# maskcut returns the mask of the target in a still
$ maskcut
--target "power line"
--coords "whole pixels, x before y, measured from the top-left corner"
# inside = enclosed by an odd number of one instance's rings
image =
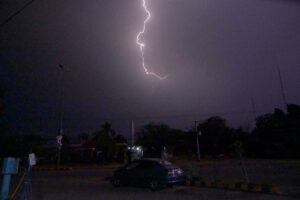
[[[278,73],[280,83],[281,91],[282,99],[283,97],[284,107],[288,104],[287,103],[285,93],[285,92],[282,79],[281,72],[278,66],[276,64],[276,68]]]
[[[14,13],[10,16],[4,21],[0,24],[0,29],[2,28],[8,23],[15,17],[19,14],[27,7],[32,4],[35,0],[32,0],[27,3],[21,8]]]
[[[251,102],[252,108],[254,119],[256,118],[256,108],[255,103],[253,98],[251,98]]]

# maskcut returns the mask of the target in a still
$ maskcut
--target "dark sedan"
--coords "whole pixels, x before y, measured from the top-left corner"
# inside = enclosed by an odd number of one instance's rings
[[[111,181],[114,186],[120,186],[124,185],[133,186],[144,186],[149,187],[153,190],[156,190],[164,186],[171,186],[174,184],[182,182],[185,180],[185,176],[180,168],[174,165],[167,161],[163,161],[159,159],[143,159],[141,160],[137,160],[125,165],[114,172],[114,176],[112,177]]]

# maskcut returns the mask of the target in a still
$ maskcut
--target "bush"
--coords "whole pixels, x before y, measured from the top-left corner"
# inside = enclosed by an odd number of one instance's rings
[[[205,179],[201,176],[199,175],[197,176],[193,176],[192,179],[194,181],[201,181]]]
[[[250,191],[254,191],[254,189],[257,184],[253,183],[248,183],[248,190]]]
[[[242,184],[246,184],[245,183],[244,181],[240,181],[235,183],[235,188],[240,189],[241,189]]]
[[[271,192],[271,188],[272,186],[271,185],[267,183],[263,183],[261,186],[262,190],[262,192],[266,193],[270,193]]]

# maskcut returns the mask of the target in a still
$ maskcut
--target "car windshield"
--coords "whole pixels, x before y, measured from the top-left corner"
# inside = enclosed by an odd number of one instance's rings
[[[171,166],[173,164],[168,161],[166,161],[160,160],[159,163],[166,166]]]
[[[138,162],[134,162],[126,166],[126,170],[130,170],[138,166],[139,165],[141,164]]]

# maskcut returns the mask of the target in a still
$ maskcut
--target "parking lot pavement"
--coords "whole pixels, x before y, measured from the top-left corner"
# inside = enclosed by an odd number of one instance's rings
[[[164,199],[162,200],[170,199],[175,200],[179,199],[190,200],[199,199],[203,200],[214,199],[237,199],[274,200],[283,200],[294,199],[286,197],[251,193],[214,189],[200,188],[181,186],[175,186],[175,187],[154,192],[146,188],[141,188],[125,187],[115,188],[108,182],[104,181],[104,176],[111,174],[111,171],[97,169],[99,170],[81,170],[69,172],[38,172],[33,174],[32,181],[33,200],[58,200],[62,199],[79,200],[98,200],[102,199],[117,200],[141,200],[139,199],[148,200],[157,200]]]

